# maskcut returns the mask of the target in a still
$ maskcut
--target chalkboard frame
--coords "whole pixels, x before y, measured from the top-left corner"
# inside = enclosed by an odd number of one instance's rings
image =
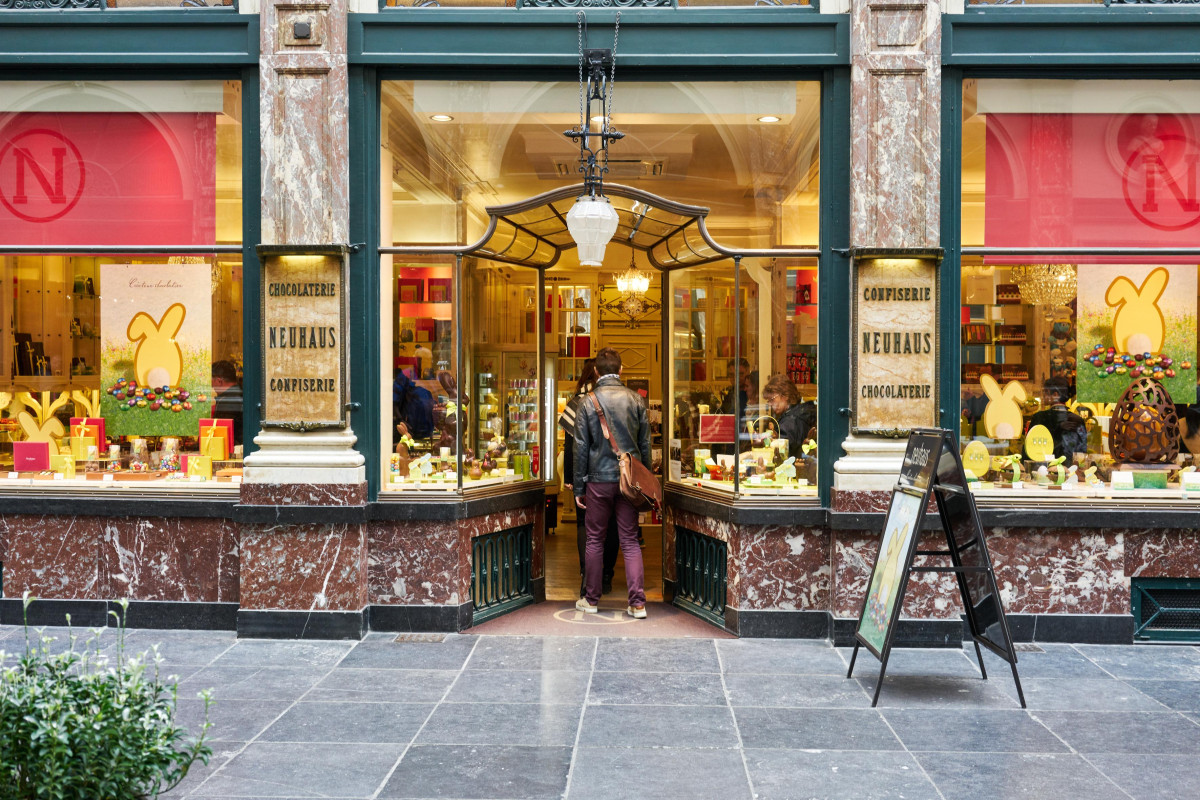
[[[896,623],[901,612],[910,574],[923,571],[955,573],[982,679],[987,680],[980,644],[1009,662],[1021,707],[1026,705],[1017,669],[1017,656],[1005,615],[977,508],[971,495],[953,433],[947,429],[918,428],[911,430],[899,479],[894,489],[884,530],[855,633],[855,643],[846,678],[852,677],[859,648],[864,647],[882,662],[871,706],[877,705],[893,643]],[[861,633],[869,609],[871,590],[881,572],[885,546],[896,498],[900,492],[920,502],[916,524],[906,552],[897,594],[884,632],[883,647],[879,649]],[[936,501],[939,523],[945,536],[947,550],[919,550],[919,541],[930,496]],[[985,626],[981,624],[978,604],[972,600],[972,580],[987,592],[980,600],[993,600],[995,621]],[[913,565],[915,556],[951,558],[951,566]],[[968,522],[968,536],[957,538],[955,520]],[[961,500],[965,507],[953,516],[950,506]],[[963,564],[963,551],[969,551],[976,563]],[[999,635],[997,642],[990,632],[993,627]]]

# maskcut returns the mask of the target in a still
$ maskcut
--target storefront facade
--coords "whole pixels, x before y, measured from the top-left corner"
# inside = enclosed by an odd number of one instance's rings
[[[1032,398],[1068,369],[1077,307],[1054,313],[1009,290],[1015,265],[1073,260],[1082,288],[1091,265],[1138,284],[1159,265],[1194,296],[1200,241],[1191,222],[1189,85],[1200,13],[1168,8],[1165,23],[1140,8],[946,9],[930,6],[619,8],[586,8],[586,33],[574,8],[267,6],[240,9],[0,11],[3,56],[0,190],[14,219],[0,247],[11,283],[7,447],[0,530],[4,622],[18,621],[23,591],[45,598],[40,614],[100,625],[110,600],[131,598],[131,625],[236,628],[242,636],[359,637],[367,630],[460,630],[548,596],[548,532],[565,513],[558,416],[591,354],[616,346],[650,405],[666,499],[662,517],[643,520],[661,553],[661,596],[740,636],[850,637],[899,460],[900,432],[915,426],[957,426],[988,458],[977,493],[1017,639],[1130,641],[1135,578],[1198,579],[1193,510],[1175,466],[1119,469],[1099,434],[1078,461],[1079,483],[1039,478],[1026,421],[1043,407],[1003,401],[1011,430],[995,428],[1002,407],[971,399],[979,388]],[[613,144],[606,184],[620,223],[599,268],[580,264],[564,219],[578,192],[577,149],[561,132],[579,124],[580,50],[616,47],[611,120],[627,137]],[[1098,209],[1126,205],[1102,183],[1038,177],[1063,159],[1041,155],[1046,142],[1081,163],[1098,113],[1126,146],[1151,116],[1177,121],[1133,178],[1141,205],[1168,204],[1169,237],[1063,239],[1062,230],[1115,230]],[[911,586],[904,636],[943,645],[962,637],[953,585],[925,579]],[[162,141],[124,157],[116,146],[78,154],[62,141]],[[1195,365],[1195,304],[1171,359]],[[1089,84],[1134,61],[1145,71],[1119,88]],[[1023,453],[1022,489],[1003,479],[1000,457]],[[1085,396],[1093,430],[1117,411]],[[110,180],[109,203],[86,209],[100,175]],[[182,316],[160,358],[153,340]],[[1114,489],[1112,473],[1125,471],[1139,486]],[[1076,98],[1074,122],[1057,109],[1063,97]],[[1065,30],[1079,53],[1049,45]]]

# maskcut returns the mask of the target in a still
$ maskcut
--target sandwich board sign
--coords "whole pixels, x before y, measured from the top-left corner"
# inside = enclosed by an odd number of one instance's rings
[[[953,433],[945,429],[917,429],[910,433],[901,472],[891,498],[882,537],[855,634],[855,644],[847,676],[851,678],[860,645],[882,662],[872,706],[877,705],[910,573],[923,571],[954,573],[983,679],[987,678],[980,647],[987,648],[1010,664],[1022,708],[1026,706],[1016,666],[1017,660],[974,499],[969,490]],[[946,550],[918,550],[920,535],[931,494],[935,502],[946,545]],[[924,562],[937,558],[949,560],[949,564],[933,565]],[[922,565],[913,565],[915,557],[922,557]]]

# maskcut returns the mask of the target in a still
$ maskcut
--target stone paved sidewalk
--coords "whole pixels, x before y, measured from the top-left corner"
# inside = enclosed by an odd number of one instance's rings
[[[1021,652],[1019,666],[1029,709],[1020,710],[1007,664],[987,655],[989,680],[980,680],[973,650],[897,650],[893,654],[878,710],[869,707],[878,663],[861,652],[853,681],[845,678],[849,651],[812,641],[543,637],[451,635],[436,643],[396,642],[391,634],[372,634],[361,643],[237,640],[230,632],[130,631],[127,645],[135,652],[159,641],[169,671],[181,676],[181,719],[194,726],[201,716],[197,690],[214,689],[214,758],[167,798],[269,798],[757,798],[1185,798],[1200,797],[1200,649],[1183,646],[1040,646],[1041,652]],[[20,628],[0,627],[0,647],[20,646]]]

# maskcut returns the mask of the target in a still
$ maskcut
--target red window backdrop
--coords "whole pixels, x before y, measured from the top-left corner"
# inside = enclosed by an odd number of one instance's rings
[[[989,113],[986,122],[986,178],[985,245],[991,247],[1200,247],[1200,114],[1053,114]]]
[[[215,243],[216,134],[214,113],[178,112],[148,114],[107,112],[99,113],[18,113],[0,116],[0,245],[199,245]]]

